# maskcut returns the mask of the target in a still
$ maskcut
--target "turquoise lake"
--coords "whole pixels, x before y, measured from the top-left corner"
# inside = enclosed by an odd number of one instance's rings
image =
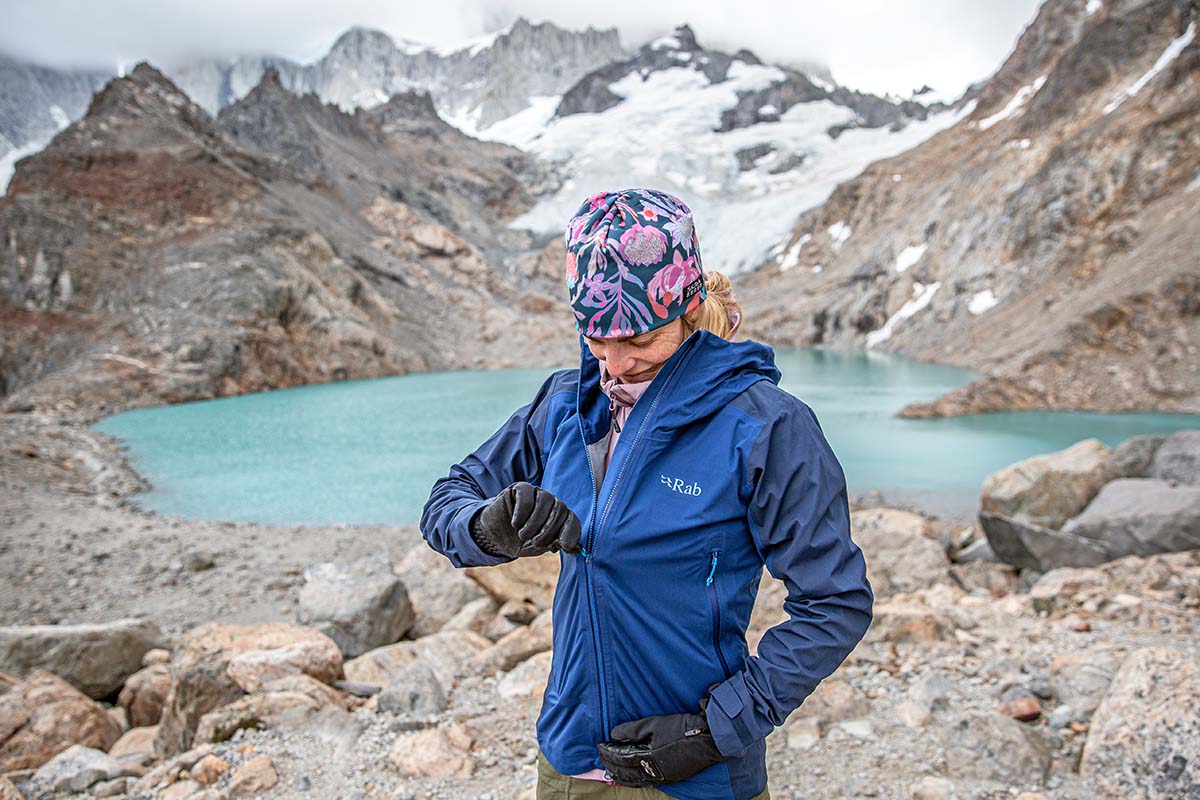
[[[287,524],[400,524],[417,522],[432,483],[491,434],[515,409],[529,402],[551,369],[446,372],[318,385],[124,412],[99,421],[95,428],[123,440],[132,463],[154,488],[136,498],[143,509],[201,519]],[[883,353],[780,349],[776,354],[784,388],[812,406],[846,473],[851,497],[878,490],[886,500],[957,518],[971,518],[986,474],[1030,455],[1058,450],[1091,436],[1113,445],[1131,436],[1200,427],[1199,415],[1018,412],[932,420],[905,420],[893,415],[911,401],[932,399],[976,376],[965,370],[911,361]]]

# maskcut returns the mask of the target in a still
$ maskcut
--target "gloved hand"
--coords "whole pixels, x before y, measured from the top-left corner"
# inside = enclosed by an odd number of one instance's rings
[[[551,493],[526,482],[518,482],[507,487],[473,518],[470,528],[471,536],[482,550],[492,555],[513,558],[540,554],[561,549],[569,553],[580,552],[581,524],[576,514],[561,500]]]
[[[706,703],[701,704],[701,714],[687,713],[654,716],[619,724],[610,732],[611,741],[598,744],[602,763],[612,779],[625,786],[642,787],[683,780],[724,759],[710,733],[704,712]]]

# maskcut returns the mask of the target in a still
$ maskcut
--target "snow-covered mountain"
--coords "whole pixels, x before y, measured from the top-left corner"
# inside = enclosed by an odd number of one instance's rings
[[[228,59],[205,59],[179,65],[164,65],[163,71],[198,104],[212,115],[249,93],[269,69],[276,69],[284,86],[297,94],[311,93],[348,111],[380,105],[398,92],[425,91],[433,96],[439,115],[470,133],[527,108],[532,97],[562,94],[584,74],[624,55],[616,29],[571,31],[547,22],[533,23],[521,17],[505,29],[450,47],[437,48],[405,40],[396,41],[383,32],[360,27],[348,29],[321,59],[307,65],[274,55],[249,55]],[[42,148],[56,132],[83,115],[92,97],[117,71],[71,72],[37,66],[0,56],[0,158],[24,155]],[[0,187],[11,173],[12,163],[0,171]]]
[[[505,29],[450,47],[437,48],[402,39],[397,41],[381,31],[360,27],[348,29],[321,59],[305,65],[275,57],[248,56],[226,61],[206,60],[166,71],[188,95],[212,114],[249,93],[268,68],[276,68],[285,87],[299,94],[310,92],[349,111],[381,105],[397,92],[429,91],[441,116],[471,133],[528,107],[531,97],[564,92],[585,73],[624,55],[616,29],[571,31],[547,22],[533,23],[521,17]]]
[[[905,151],[963,116],[940,103],[928,107],[911,101],[896,102],[852,91],[789,68],[764,64],[746,49],[732,54],[702,48],[687,25],[640,48],[633,56],[587,74],[561,96],[535,97],[528,109],[496,123],[478,135],[515,145],[561,165],[568,177],[561,187],[511,224],[546,233],[557,232],[588,193],[635,184],[656,186],[684,197],[696,212],[706,265],[733,273],[759,265],[790,234],[800,213],[823,202],[839,183],[858,174],[869,162]]]
[[[61,71],[20,62],[0,54],[0,192],[6,184],[16,160],[40,149],[51,137],[85,112],[94,92],[99,90],[111,77],[101,72],[79,71]]]

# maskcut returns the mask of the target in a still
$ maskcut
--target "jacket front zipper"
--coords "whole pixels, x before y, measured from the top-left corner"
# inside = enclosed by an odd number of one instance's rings
[[[608,713],[606,682],[603,669],[602,646],[595,590],[595,579],[592,562],[595,556],[596,541],[612,504],[634,450],[649,422],[655,409],[684,359],[680,358],[672,368],[654,399],[635,435],[626,453],[598,521],[596,507],[599,501],[599,493],[594,466],[584,431],[581,416],[579,426],[593,484],[594,494],[591,525],[581,554],[584,559],[584,570],[588,604],[593,636],[600,703],[602,734],[606,741],[612,728]]]
[[[591,521],[581,554],[584,560],[584,572],[588,606],[593,638],[593,644],[601,718],[603,740],[607,740],[610,728],[607,723],[607,709],[604,677],[602,669],[601,654],[593,580],[591,568],[591,555],[593,550],[596,531],[596,518],[599,501],[599,488],[590,451],[588,448],[581,416],[579,417],[579,427],[593,485],[593,503]]]
[[[725,680],[732,675],[720,644],[721,636],[721,625],[720,608],[714,583],[714,579],[718,562],[719,550],[713,550],[711,554],[711,566],[706,582],[706,586],[713,622],[713,632],[712,637],[713,645],[721,665]]]

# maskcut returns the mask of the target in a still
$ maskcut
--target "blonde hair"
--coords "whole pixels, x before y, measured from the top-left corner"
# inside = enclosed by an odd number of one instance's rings
[[[730,279],[720,272],[707,270],[705,286],[707,294],[706,300],[690,313],[683,315],[682,320],[685,338],[697,329],[704,329],[724,339],[734,340],[742,322],[742,308],[734,297]]]

